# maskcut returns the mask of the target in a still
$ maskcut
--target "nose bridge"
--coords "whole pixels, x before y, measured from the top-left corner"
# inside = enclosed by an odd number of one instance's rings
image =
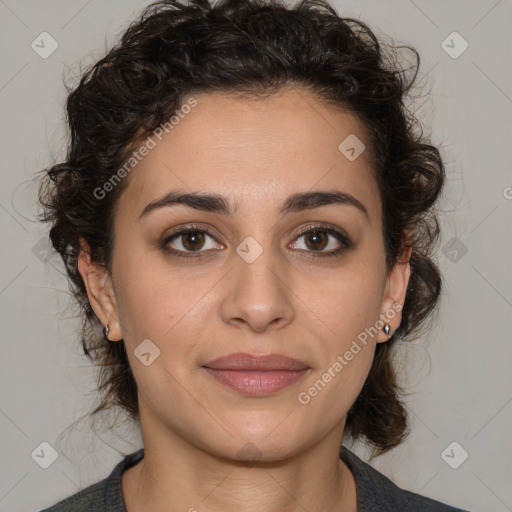
[[[235,272],[240,274],[244,277],[244,282],[252,287],[259,284],[266,288],[275,288],[280,281],[277,274],[282,266],[279,263],[279,257],[276,252],[269,237],[265,238],[264,245],[259,243],[254,237],[249,236],[241,242],[236,249],[236,256],[234,259],[236,263],[236,268]],[[263,235],[258,238],[262,240]]]
[[[249,324],[253,330],[265,330],[269,324],[276,325],[283,325],[291,321],[293,311],[289,289],[286,285],[285,267],[279,255],[279,251],[272,247],[270,237],[266,237],[263,243],[258,242],[255,237],[248,236],[236,247],[236,251],[232,254],[234,267],[229,274],[229,288],[222,305],[222,314],[225,322],[241,322]],[[258,237],[263,239],[264,233]]]

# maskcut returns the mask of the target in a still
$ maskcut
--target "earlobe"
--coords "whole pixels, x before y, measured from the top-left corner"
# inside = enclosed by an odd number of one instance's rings
[[[118,319],[117,309],[115,297],[110,276],[107,269],[92,260],[91,255],[90,247],[85,239],[80,238],[81,249],[78,259],[78,269],[83,279],[91,306],[102,325],[108,325],[112,340],[122,338],[122,335]]]

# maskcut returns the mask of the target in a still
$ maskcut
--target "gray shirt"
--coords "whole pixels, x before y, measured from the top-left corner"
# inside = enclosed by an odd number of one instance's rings
[[[340,450],[340,457],[347,465],[354,476],[357,492],[358,512],[469,512],[462,509],[449,506],[440,502],[400,488],[385,476],[361,459],[354,453],[342,446]],[[75,494],[40,512],[127,512],[122,493],[121,478],[124,471],[139,462],[144,457],[144,448],[128,455],[119,462],[107,478],[80,491]]]

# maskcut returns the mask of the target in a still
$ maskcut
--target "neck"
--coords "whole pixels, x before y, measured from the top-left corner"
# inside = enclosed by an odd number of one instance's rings
[[[122,479],[123,493],[128,512],[170,512],[179,511],[200,512],[204,510],[236,510],[240,512],[302,512],[306,510],[310,512],[357,512],[357,502],[354,479],[349,469],[338,455],[342,433],[337,430],[306,450],[284,460],[244,462],[221,457],[199,448],[179,437],[169,438],[169,431],[165,437],[152,434],[145,437],[145,455],[143,461],[124,472]]]

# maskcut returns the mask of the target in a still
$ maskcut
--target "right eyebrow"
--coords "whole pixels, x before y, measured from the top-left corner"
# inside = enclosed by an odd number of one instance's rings
[[[333,190],[335,191],[319,191],[296,193],[289,197],[280,208],[281,214],[311,209],[333,204],[340,204],[354,207],[364,214],[369,222],[369,216],[368,211],[362,202],[349,193]]]

